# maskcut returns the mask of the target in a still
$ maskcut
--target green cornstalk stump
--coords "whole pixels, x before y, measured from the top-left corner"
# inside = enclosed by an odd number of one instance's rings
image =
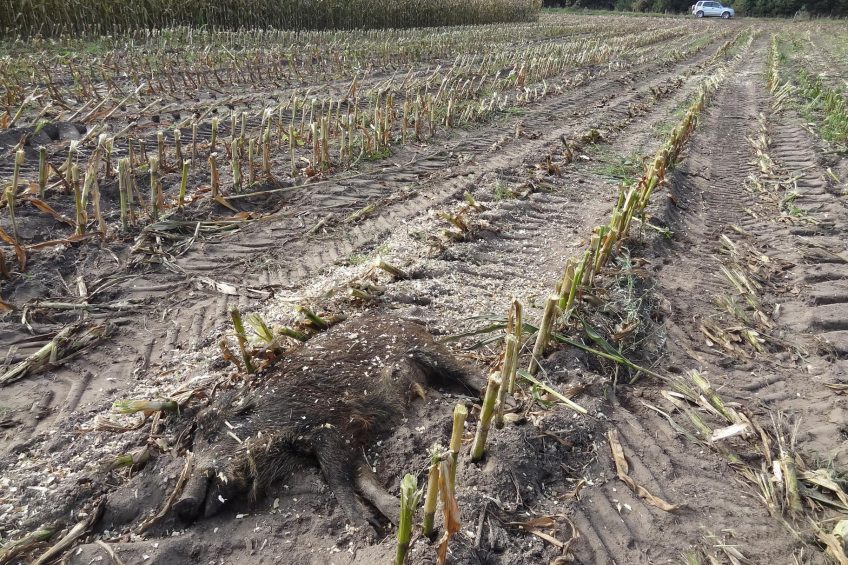
[[[498,394],[499,389],[502,383],[499,373],[492,373],[489,377],[486,391],[471,453],[471,458],[472,462],[479,462],[482,458],[485,452],[485,446]]]
[[[434,530],[434,519],[438,501],[439,475],[439,466],[444,450],[440,445],[434,444],[429,451],[430,463],[427,486],[424,504],[424,513],[422,527],[422,532],[424,536],[431,537]]]
[[[515,371],[517,370],[517,364],[518,350],[516,337],[513,334],[507,333],[504,339],[504,350],[505,354],[501,371],[501,378],[504,385],[499,388],[498,401],[496,407],[495,426],[498,430],[504,427],[504,419],[506,398],[510,383],[514,378]]]
[[[559,295],[553,294],[547,298],[541,322],[538,330],[535,344],[533,349],[530,363],[527,372],[533,375],[537,372],[540,366],[539,361],[543,356],[545,348],[549,344],[552,327],[558,311]]]
[[[125,230],[128,228],[128,210],[127,206],[128,202],[127,197],[128,191],[131,190],[129,181],[130,169],[130,163],[128,158],[123,158],[118,161],[118,182],[120,205],[120,218],[122,229]]]
[[[173,400],[151,400],[132,399],[128,400],[124,400],[114,401],[112,408],[117,412],[123,414],[133,414],[139,412],[143,412],[150,413],[160,411],[176,412],[179,407],[177,402]]]
[[[512,366],[510,367],[509,380],[507,384],[509,394],[513,394],[515,390],[516,374],[521,344],[523,325],[523,308],[521,302],[516,299],[512,303],[513,314],[512,318],[513,326],[513,334],[515,338],[515,342],[513,343],[514,351]]]
[[[419,502],[422,495],[422,491],[417,489],[417,483],[415,477],[410,474],[406,474],[401,482],[400,495],[400,517],[397,534],[397,548],[396,552],[395,565],[404,565],[411,540],[413,518]]]
[[[39,162],[38,185],[38,197],[44,200],[48,176],[47,153],[47,149],[43,146],[39,146]]]
[[[298,331],[286,326],[278,328],[277,330],[280,334],[294,339],[303,342],[307,341],[310,337],[308,335],[302,332]]]
[[[240,312],[237,308],[233,308],[230,313],[241,355],[246,371],[250,374],[254,373],[255,369],[253,365],[252,360],[247,349],[247,338]]]
[[[591,258],[591,250],[587,249],[584,254],[584,257],[574,270],[574,275],[571,283],[567,301],[564,309],[563,310],[563,324],[567,322],[571,312],[578,292],[582,286],[583,275],[585,267],[589,262]]]
[[[378,256],[374,264],[375,267],[384,271],[390,274],[398,279],[406,279],[410,276],[404,271],[388,263]]]
[[[187,188],[188,177],[192,161],[190,160],[184,160],[182,163],[182,168],[181,179],[178,198],[178,205],[181,209],[184,205]]]
[[[456,482],[456,476],[458,465],[459,454],[461,449],[462,438],[464,430],[464,426],[468,413],[467,407],[462,404],[457,404],[454,409],[453,414],[453,424],[449,447],[450,455],[452,460],[451,473],[451,485],[454,489]]]
[[[573,258],[569,258],[566,263],[563,275],[557,286],[557,292],[560,297],[559,307],[561,311],[565,312],[570,294],[571,288],[573,282],[576,262]]]
[[[301,314],[305,317],[316,327],[321,330],[325,330],[329,328],[329,323],[325,320],[316,314],[309,308],[305,306],[300,305],[296,307],[296,311]]]

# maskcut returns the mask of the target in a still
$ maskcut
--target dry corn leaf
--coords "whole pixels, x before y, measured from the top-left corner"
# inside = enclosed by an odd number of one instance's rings
[[[2,228],[0,228],[0,240],[10,245],[14,248],[16,256],[22,272],[26,270],[26,265],[27,261],[26,252],[24,248]]]
[[[543,527],[556,527],[556,522],[553,516],[541,516],[522,522],[507,522],[507,525],[521,527],[525,529]]]
[[[848,496],[840,486],[833,478],[831,471],[826,469],[818,469],[811,471],[804,471],[799,474],[799,478],[807,482],[828,490],[832,491],[843,504],[848,508]]]
[[[42,200],[34,197],[28,197],[28,202],[41,211],[51,216],[58,221],[68,224],[70,226],[75,227],[75,223],[65,215],[61,214],[51,207],[49,204]]]
[[[608,430],[608,438],[616,468],[617,475],[632,491],[652,505],[665,511],[670,512],[677,510],[680,506],[671,504],[652,494],[646,489],[634,481],[629,475],[629,465],[626,460],[622,446],[618,438],[618,431],[614,429]]]
[[[838,565],[848,565],[848,556],[845,552],[842,544],[839,538],[832,533],[827,532],[820,528],[811,520],[818,539],[826,548],[826,554],[832,558]]]
[[[437,565],[443,565],[446,561],[449,538],[461,529],[458,506],[450,480],[451,474],[450,463],[447,459],[443,459],[440,463],[439,488],[444,515],[444,532],[439,542],[437,550]]]
[[[839,393],[848,393],[848,383],[825,383],[825,386]]]
[[[237,214],[239,213],[239,210],[232,206],[227,199],[220,195],[213,197],[213,200]]]
[[[66,238],[53,240],[50,240],[27,246],[27,249],[33,250],[37,250],[60,245],[70,245],[74,243],[82,241],[91,237],[92,235],[74,234]]]
[[[713,430],[712,436],[710,438],[710,442],[714,442],[718,441],[739,435],[742,435],[749,431],[749,427],[747,423],[738,423],[726,427]]]
[[[556,547],[561,550],[567,544],[550,535],[535,529],[527,529],[528,533],[536,536],[550,543]]]

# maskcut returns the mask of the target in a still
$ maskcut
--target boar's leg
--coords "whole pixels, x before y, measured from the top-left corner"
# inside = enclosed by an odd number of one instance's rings
[[[214,472],[211,468],[195,468],[191,474],[180,498],[174,505],[174,511],[180,519],[186,522],[190,522],[198,518],[205,500],[210,479]]]
[[[425,348],[415,347],[408,352],[410,359],[424,371],[429,380],[442,384],[456,384],[463,387],[478,397],[486,386],[485,380],[470,364],[460,361],[441,345],[433,344]]]
[[[357,456],[339,434],[330,429],[322,429],[313,438],[313,447],[323,475],[339,504],[355,526],[363,528],[367,531],[373,531],[372,527],[380,527],[380,523],[369,509],[364,505],[355,492],[355,477]]]
[[[400,503],[399,499],[390,494],[388,490],[381,484],[368,463],[360,458],[357,476],[357,487],[362,496],[372,504],[382,514],[394,524],[397,525],[400,517]]]

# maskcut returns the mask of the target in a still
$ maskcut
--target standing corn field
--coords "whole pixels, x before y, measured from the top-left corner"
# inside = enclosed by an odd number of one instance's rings
[[[54,36],[64,34],[112,34],[137,29],[157,29],[183,25],[201,28],[220,29],[268,28],[299,29],[403,28],[479,24],[535,20],[541,7],[540,0],[473,0],[464,2],[453,0],[396,1],[334,0],[263,0],[252,2],[241,0],[178,2],[171,0],[148,0],[141,2],[126,0],[107,1],[79,0],[69,3],[56,0],[3,0],[0,4],[0,12],[3,16],[3,32],[7,35],[34,36]]]

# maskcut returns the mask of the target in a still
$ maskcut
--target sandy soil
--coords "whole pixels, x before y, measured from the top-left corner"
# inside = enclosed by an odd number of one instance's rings
[[[231,334],[227,311],[258,312],[270,325],[295,323],[294,305],[308,304],[318,312],[352,316],[375,309],[422,321],[439,338],[472,331],[504,318],[514,296],[524,303],[526,320],[536,324],[567,259],[583,251],[593,226],[605,224],[623,179],[639,175],[706,77],[725,67],[729,70],[666,187],[654,196],[649,222],[668,231],[640,230],[597,282],[585,310],[588,323],[613,331],[635,315],[639,330],[619,342],[629,358],[665,378],[643,375],[632,385],[627,370],[574,347],[552,347],[542,363],[541,378],[588,410],[583,416],[526,388],[516,397],[514,422],[492,433],[486,458],[479,465],[462,458],[456,487],[462,527],[450,542],[450,563],[672,563],[689,556],[720,563],[827,563],[822,545],[804,516],[791,524],[769,509],[742,470],[756,467],[759,458],[748,437],[711,444],[689,433],[688,409],[668,400],[669,383],[697,369],[729,405],[769,429],[795,426],[794,450],[810,469],[846,470],[848,443],[845,385],[848,381],[848,258],[845,254],[844,190],[825,171],[848,175],[845,153],[831,153],[790,106],[775,111],[764,79],[773,24],[754,24],[755,40],[737,57],[712,57],[729,35],[718,37],[680,60],[658,56],[682,45],[673,38],[652,57],[611,68],[586,67],[562,79],[563,90],[478,128],[446,133],[426,146],[401,147],[393,156],[291,191],[238,199],[238,209],[259,219],[170,250],[165,262],[140,264],[132,251],[137,233],[107,246],[65,247],[34,264],[34,277],[8,284],[4,297],[15,304],[68,294],[60,288],[84,277],[92,304],[131,303],[118,311],[58,312],[34,320],[31,332],[7,316],[0,329],[11,362],[36,350],[62,326],[81,319],[111,324],[108,337],[62,365],[2,387],[0,422],[0,537],[14,541],[46,524],[61,532],[85,523],[84,532],[60,556],[68,563],[388,563],[395,554],[394,528],[386,522],[376,541],[350,526],[317,468],[309,467],[265,492],[255,503],[238,499],[215,517],[187,525],[169,513],[152,522],[177,483],[185,462],[183,430],[215,388],[239,387],[244,377],[223,356],[218,342]],[[448,442],[452,408],[461,396],[434,389],[412,407],[404,422],[365,453],[381,482],[395,495],[406,472],[424,479],[429,445]],[[787,214],[780,193],[753,188],[763,177],[752,141],[765,132],[776,178],[792,178],[798,212]],[[109,412],[115,399],[177,397],[184,409],[145,420]],[[497,367],[501,347],[473,335],[450,341],[454,350],[486,371]],[[634,482],[678,508],[664,511],[618,479],[609,438],[620,440]],[[448,225],[436,212],[467,210],[471,229],[460,239],[443,235]],[[755,308],[722,272],[737,267],[758,284]],[[435,543],[416,535],[408,562],[435,563]],[[150,459],[138,468],[109,469],[115,456],[146,448]],[[53,239],[55,222],[23,213],[33,238]],[[371,301],[350,300],[350,281],[367,281],[383,288]],[[410,275],[400,280],[370,267],[378,255]],[[27,562],[61,539],[57,534],[11,562]],[[840,515],[822,506],[804,511],[825,525]],[[222,209],[193,208],[190,219],[221,217]],[[467,424],[466,445],[478,422],[476,405]],[[101,187],[114,209],[116,188]],[[761,337],[755,348],[742,332],[749,330]],[[747,29],[743,22],[729,22],[734,33]],[[579,148],[567,159],[564,140]],[[545,165],[548,155],[559,164],[557,173]],[[480,205],[468,211],[466,192]],[[350,217],[370,204],[369,214]],[[179,176],[164,183],[173,191]]]

